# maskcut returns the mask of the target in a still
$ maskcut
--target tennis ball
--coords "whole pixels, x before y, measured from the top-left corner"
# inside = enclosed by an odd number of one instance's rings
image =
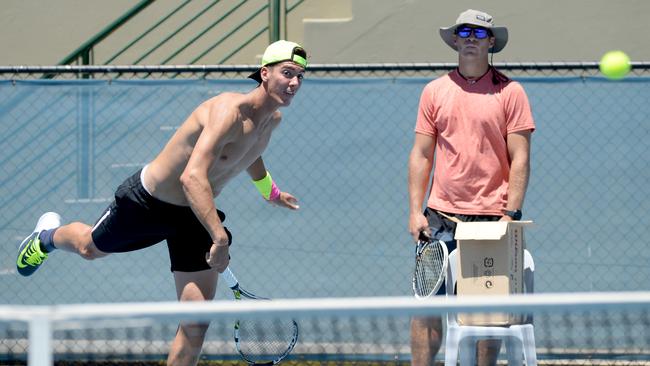
[[[610,79],[615,80],[623,78],[631,69],[630,60],[627,54],[622,51],[609,51],[603,55],[600,61],[599,68],[603,75]]]

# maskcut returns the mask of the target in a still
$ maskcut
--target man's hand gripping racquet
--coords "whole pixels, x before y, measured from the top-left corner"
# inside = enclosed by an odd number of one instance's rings
[[[412,281],[414,294],[416,298],[426,298],[435,294],[440,288],[446,276],[448,261],[448,250],[446,244],[440,240],[430,238],[424,233],[420,233],[419,239],[416,248],[415,268]]]
[[[276,319],[250,319],[252,320],[236,321],[234,328],[234,338],[237,351],[243,359],[251,365],[274,365],[279,363],[293,350],[298,338],[298,325],[294,320]],[[256,300],[268,300],[270,299],[257,296],[245,290],[240,287],[238,281],[228,266],[221,275],[231,289],[236,300],[240,300],[244,298]]]

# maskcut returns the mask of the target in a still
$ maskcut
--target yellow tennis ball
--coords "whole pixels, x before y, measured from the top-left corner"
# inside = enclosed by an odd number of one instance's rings
[[[599,68],[603,75],[610,79],[615,80],[623,78],[631,69],[630,59],[627,54],[622,51],[609,51],[603,55],[600,61]]]

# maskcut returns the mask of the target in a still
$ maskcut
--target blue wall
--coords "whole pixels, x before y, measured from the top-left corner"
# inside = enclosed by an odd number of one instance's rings
[[[281,188],[299,197],[301,208],[297,213],[272,207],[261,200],[245,173],[233,181],[215,202],[229,215],[225,223],[234,234],[231,266],[247,289],[272,297],[409,295],[413,249],[407,229],[408,211],[406,171],[420,91],[429,80],[417,78],[377,79],[338,79],[307,79],[291,106],[283,110],[284,118],[263,158]],[[66,221],[79,220],[91,224],[99,217],[120,182],[153,158],[184,119],[200,102],[223,91],[248,91],[254,87],[250,81],[215,80],[119,81],[0,81],[0,303],[26,303],[33,304],[172,300],[176,298],[165,243],[134,253],[113,255],[90,263],[63,251],[52,253],[45,266],[32,277],[23,278],[15,272],[15,251],[23,237],[29,234],[40,214],[51,209],[60,213]],[[536,259],[536,292],[647,290],[650,277],[648,239],[650,160],[650,78],[631,78],[616,83],[599,78],[537,78],[518,79],[527,90],[538,128],[533,137],[532,174],[524,211],[527,219],[535,220],[536,226],[527,232],[527,244]],[[222,284],[218,296],[226,296]]]

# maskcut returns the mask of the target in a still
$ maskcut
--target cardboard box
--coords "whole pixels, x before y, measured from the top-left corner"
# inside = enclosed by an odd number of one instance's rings
[[[523,251],[525,247],[524,234],[524,227],[531,225],[532,221],[500,221],[496,222],[463,222],[457,224],[455,235],[458,245],[459,263],[457,276],[457,296],[478,295],[505,295],[523,292]],[[523,320],[520,314],[489,314],[475,313],[473,314],[458,314],[458,323],[462,325],[499,325],[520,324]]]

